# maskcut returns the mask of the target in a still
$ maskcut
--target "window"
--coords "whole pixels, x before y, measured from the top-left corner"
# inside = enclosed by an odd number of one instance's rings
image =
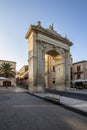
[[[55,66],[53,66],[53,73],[55,70]]]
[[[53,84],[55,84],[55,78],[53,78]]]
[[[79,64],[77,67],[77,72],[81,70],[81,66]]]
[[[77,76],[77,79],[80,79],[81,77],[81,75],[79,73]]]

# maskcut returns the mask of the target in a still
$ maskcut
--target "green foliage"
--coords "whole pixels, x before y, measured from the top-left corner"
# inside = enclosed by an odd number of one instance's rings
[[[11,64],[5,62],[1,64],[0,67],[0,76],[4,77],[9,78],[15,77],[15,73],[16,74],[14,70],[14,69]]]

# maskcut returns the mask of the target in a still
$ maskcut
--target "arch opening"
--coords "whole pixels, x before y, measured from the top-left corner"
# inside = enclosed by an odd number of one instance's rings
[[[45,55],[45,88],[54,89],[61,89],[63,84],[64,84],[64,78],[65,80],[64,75],[64,70],[63,57],[55,50],[50,50],[46,52]]]

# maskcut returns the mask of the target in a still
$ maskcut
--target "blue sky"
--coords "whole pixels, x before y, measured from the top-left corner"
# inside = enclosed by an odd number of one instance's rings
[[[72,47],[71,48],[71,53],[73,58],[73,62],[75,62],[83,60],[87,60],[87,0],[0,0],[0,59],[4,60],[8,60],[17,62],[17,70],[19,70],[23,65],[28,64],[27,59],[28,61],[28,44],[26,38],[25,40],[25,35],[30,25],[31,24],[35,24],[38,22],[36,21],[41,21],[42,26],[45,28],[49,27],[49,25],[54,24],[54,29],[63,36],[67,35],[68,38],[74,43]]]

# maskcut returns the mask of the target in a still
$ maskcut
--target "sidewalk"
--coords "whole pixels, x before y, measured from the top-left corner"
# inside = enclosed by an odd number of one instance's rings
[[[6,93],[19,92],[24,92],[28,91],[28,90],[21,88],[17,86],[18,87],[6,87],[8,88],[4,87],[0,87],[0,94]]]
[[[83,113],[83,115],[87,116],[87,100],[83,100],[69,97],[65,96],[63,96],[56,94],[45,92],[47,93],[35,93],[35,95],[44,99],[48,99],[46,100],[51,101],[51,99],[54,98],[59,100],[54,100],[54,103],[58,104],[57,103],[60,105],[64,105],[63,106],[68,108],[71,109],[71,110],[76,112],[80,114]],[[79,92],[74,92],[77,93],[79,94]],[[49,96],[52,97],[52,98],[49,98]],[[82,94],[84,94],[83,91]],[[81,95],[81,92],[80,93]],[[85,93],[86,95],[86,92]]]

